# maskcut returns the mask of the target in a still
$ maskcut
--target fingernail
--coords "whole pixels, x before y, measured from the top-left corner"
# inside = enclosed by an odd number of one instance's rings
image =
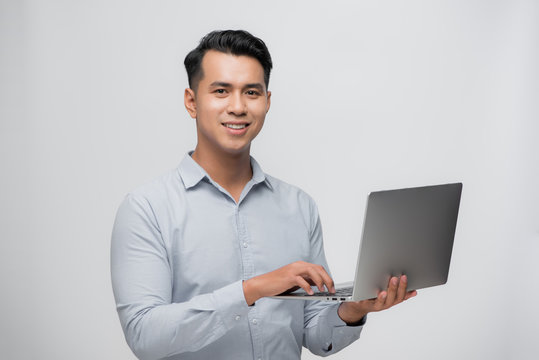
[[[398,279],[396,278],[392,278],[392,283],[393,285],[397,285],[398,283]]]

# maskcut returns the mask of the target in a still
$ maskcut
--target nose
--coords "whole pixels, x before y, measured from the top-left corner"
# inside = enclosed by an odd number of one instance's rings
[[[229,98],[228,108],[227,110],[229,114],[232,114],[237,116],[241,116],[245,115],[247,111],[246,106],[245,99],[243,99],[242,94],[237,92],[234,92]]]

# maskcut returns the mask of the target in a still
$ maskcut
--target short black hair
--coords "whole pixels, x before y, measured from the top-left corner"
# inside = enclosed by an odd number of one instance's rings
[[[244,30],[221,30],[217,31],[213,31],[204,36],[197,47],[187,54],[184,63],[188,77],[189,87],[195,89],[203,75],[201,65],[203,57],[208,50],[215,50],[220,52],[238,56],[243,55],[252,57],[257,59],[262,66],[264,71],[264,79],[266,90],[268,87],[270,74],[272,67],[272,60],[268,49],[263,41]]]

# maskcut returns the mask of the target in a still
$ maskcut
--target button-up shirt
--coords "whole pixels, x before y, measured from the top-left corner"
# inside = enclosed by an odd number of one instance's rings
[[[319,355],[327,355],[338,351],[358,338],[363,326],[349,327],[337,316],[338,303],[298,300],[259,299],[254,306],[248,306],[244,297],[242,281],[300,260],[321,265],[328,269],[324,253],[321,227],[316,204],[306,193],[297,188],[263,173],[258,163],[251,157],[252,178],[245,186],[238,202],[216,182],[187,154],[178,167],[150,183],[135,189],[126,196],[118,210],[112,233],[111,261],[112,281],[117,308],[126,341],[139,359],[300,359],[302,345]]]

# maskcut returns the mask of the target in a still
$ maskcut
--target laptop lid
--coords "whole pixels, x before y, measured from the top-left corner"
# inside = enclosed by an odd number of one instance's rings
[[[356,301],[376,297],[379,291],[386,289],[391,276],[408,275],[408,290],[414,290],[443,284],[447,282],[462,189],[462,183],[449,184],[373,192],[369,195],[356,271],[352,300]]]

